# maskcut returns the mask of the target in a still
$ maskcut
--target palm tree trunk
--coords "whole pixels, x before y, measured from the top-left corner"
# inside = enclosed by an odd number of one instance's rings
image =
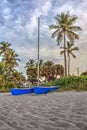
[[[65,46],[66,48],[66,42],[65,31],[64,32],[64,63],[65,73],[64,73],[66,77],[67,75],[67,62],[66,55],[66,51]]]
[[[68,53],[68,77],[70,74],[70,55]]]

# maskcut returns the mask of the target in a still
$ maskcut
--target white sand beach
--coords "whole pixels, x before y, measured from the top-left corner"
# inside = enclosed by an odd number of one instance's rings
[[[45,95],[32,95],[34,94],[28,95],[29,94],[17,96],[13,96],[9,93],[0,94],[0,130],[87,130],[87,92],[55,92]]]

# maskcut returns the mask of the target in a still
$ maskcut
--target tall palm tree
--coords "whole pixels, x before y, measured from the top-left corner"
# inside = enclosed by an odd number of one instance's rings
[[[70,74],[70,55],[74,58],[76,58],[75,53],[74,55],[73,51],[76,51],[80,49],[77,47],[72,47],[75,45],[71,42],[67,41],[67,47],[65,49],[67,53],[68,59],[68,77]],[[64,50],[59,53],[61,54],[65,53],[64,52]]]
[[[58,15],[55,17],[56,23],[55,25],[51,25],[50,24],[49,29],[55,30],[54,31],[52,34],[52,38],[57,37],[57,41],[59,46],[61,42],[64,41],[64,62],[65,76],[67,76],[67,67],[66,52],[66,48],[65,50],[66,46],[66,38],[72,41],[74,41],[74,39],[79,39],[79,37],[77,33],[76,32],[82,29],[78,26],[75,26],[74,23],[76,22],[77,18],[77,16],[73,15],[71,16],[68,11],[67,13],[56,14]]]

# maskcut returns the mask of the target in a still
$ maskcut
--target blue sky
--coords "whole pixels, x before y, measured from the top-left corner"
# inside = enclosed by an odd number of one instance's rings
[[[70,11],[71,14],[74,14],[78,16],[78,21],[77,19],[76,25],[79,25],[82,29],[82,31],[78,33],[80,37],[79,41],[75,41],[75,46],[79,46],[80,51],[76,52],[77,59],[72,59],[71,66],[72,73],[77,73],[77,67],[79,67],[80,72],[87,70],[87,62],[86,58],[87,54],[87,28],[87,0],[0,0],[0,41],[4,41],[8,42],[12,44],[12,47],[16,52],[21,60],[19,70],[25,73],[25,71],[24,67],[27,61],[32,58],[37,59],[37,20],[39,16],[40,18],[41,25],[40,32],[40,58],[46,60],[52,60],[56,63],[61,64],[63,64],[63,56],[60,56],[60,50],[58,46],[57,47],[56,39],[52,39],[51,36],[51,32],[49,32],[49,25],[54,24],[55,22],[54,18],[57,14],[58,13]]]

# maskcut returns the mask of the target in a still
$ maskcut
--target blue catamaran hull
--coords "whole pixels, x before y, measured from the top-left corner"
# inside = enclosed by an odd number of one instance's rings
[[[60,88],[57,86],[47,87],[35,86],[34,87],[34,93],[37,94],[45,94],[49,92],[54,91]]]
[[[10,91],[12,95],[16,95],[27,94],[34,93],[34,88],[11,88]]]
[[[48,87],[34,86],[34,88],[11,88],[10,91],[12,95],[16,95],[29,94],[33,93],[38,94],[45,94],[49,92],[54,91],[60,88],[57,86]]]

